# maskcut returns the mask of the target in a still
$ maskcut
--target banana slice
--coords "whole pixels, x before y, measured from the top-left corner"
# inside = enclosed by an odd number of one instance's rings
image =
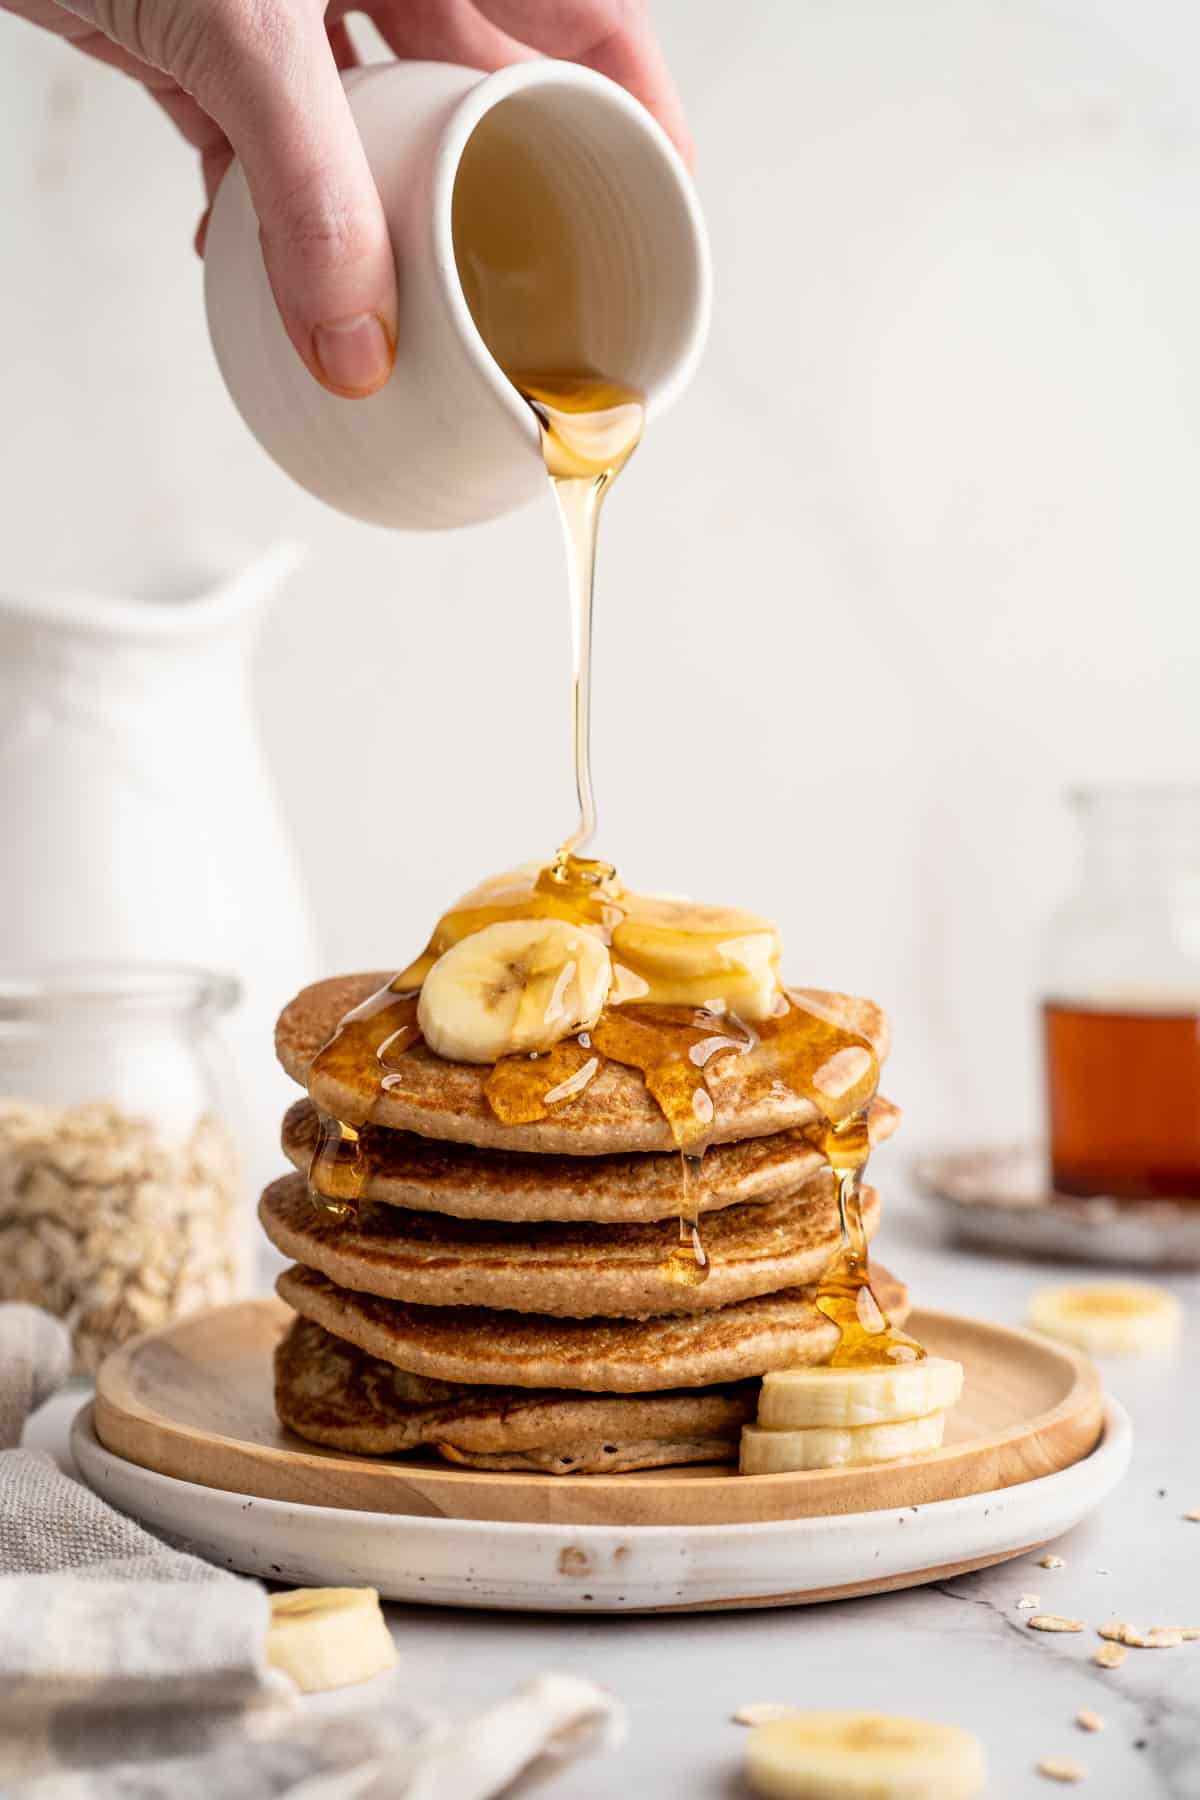
[[[645,992],[637,997],[652,1003],[697,1006],[719,1001],[750,1021],[769,1017],[780,989],[777,967],[782,947],[778,929],[760,916],[745,910],[679,899],[628,894],[623,899],[625,914],[612,933],[613,960],[645,983]]]
[[[1159,1353],[1172,1349],[1180,1335],[1183,1311],[1177,1298],[1166,1289],[1147,1283],[1120,1282],[1047,1288],[1035,1292],[1028,1306],[1027,1321],[1033,1328],[1098,1356],[1136,1356]]]
[[[371,1588],[315,1588],[281,1593],[271,1596],[271,1616],[266,1649],[267,1663],[289,1675],[302,1693],[316,1692],[365,1681],[393,1666],[398,1658],[380,1609],[378,1592]]]
[[[740,1473],[750,1475],[861,1466],[905,1458],[940,1446],[946,1421],[944,1411],[921,1417],[855,1427],[815,1426],[794,1430],[776,1430],[757,1425],[744,1425],[741,1436]]]
[[[563,1038],[595,1024],[607,999],[612,973],[609,955],[599,937],[587,929],[554,918],[495,922],[459,941],[437,959],[425,978],[418,1005],[418,1023],[429,1046],[446,1060],[490,1064],[509,1054],[548,1050]]]
[[[861,1427],[918,1418],[950,1408],[960,1399],[963,1382],[963,1365],[950,1359],[930,1357],[918,1362],[887,1367],[805,1367],[770,1373],[763,1378],[757,1418],[760,1427],[789,1430],[813,1427]]]
[[[855,1712],[794,1713],[754,1728],[747,1746],[747,1772],[752,1792],[769,1800],[974,1800],[983,1790],[985,1775],[982,1747],[974,1736],[959,1728],[910,1718]]]

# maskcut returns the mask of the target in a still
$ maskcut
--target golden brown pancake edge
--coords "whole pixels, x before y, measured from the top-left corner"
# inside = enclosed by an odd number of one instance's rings
[[[515,1224],[458,1220],[364,1201],[356,1217],[338,1219],[315,1203],[301,1174],[292,1174],[269,1185],[259,1203],[259,1219],[269,1239],[284,1255],[321,1273],[342,1288],[424,1306],[473,1306],[568,1317],[626,1317],[706,1311],[757,1295],[816,1282],[835,1254],[841,1238],[832,1180],[796,1197],[726,1209],[707,1218],[701,1239],[709,1260],[707,1280],[680,1279],[678,1228],[674,1220],[617,1224]],[[863,1220],[870,1238],[879,1226],[879,1196],[869,1187],[863,1190]]]
[[[382,1203],[459,1218],[521,1222],[584,1221],[601,1222],[654,1221],[678,1216],[681,1169],[677,1152],[633,1152],[584,1157],[484,1149],[461,1143],[446,1144],[408,1132],[368,1126],[371,1170],[365,1194]],[[715,1146],[706,1153],[695,1197],[700,1214],[795,1193],[827,1178],[826,1161],[799,1129]],[[292,1166],[306,1173],[317,1141],[319,1116],[309,1100],[300,1098],[287,1110],[281,1134],[282,1149]],[[896,1131],[901,1113],[892,1102],[877,1096],[868,1114],[873,1147]]]
[[[826,1362],[838,1343],[838,1328],[815,1309],[812,1288],[793,1289],[745,1300],[704,1313],[642,1318],[567,1318],[472,1307],[417,1306],[342,1289],[318,1272],[296,1264],[279,1275],[276,1289],[286,1303],[333,1334],[411,1374],[457,1383],[626,1393],[721,1384],[789,1367]],[[899,1325],[908,1314],[907,1289],[884,1269],[872,1270],[872,1286],[887,1316]]]
[[[446,1459],[482,1468],[516,1468],[552,1473],[609,1472],[698,1460],[734,1460],[741,1426],[756,1415],[758,1382],[635,1395],[588,1394],[545,1390],[452,1385],[416,1379],[326,1332],[311,1321],[298,1317],[280,1342],[275,1357],[276,1406],[281,1422],[304,1439],[355,1454],[388,1455],[435,1447]]]
[[[471,1143],[480,1147],[587,1156],[633,1151],[669,1151],[675,1148],[669,1127],[638,1071],[607,1060],[583,1091],[547,1118],[527,1125],[505,1125],[493,1115],[484,1092],[487,1066],[448,1062],[420,1043],[398,1058],[388,1090],[379,1096],[371,1113],[375,1124],[449,1142]],[[712,1142],[719,1144],[811,1125],[816,1116],[812,1103],[780,1086],[769,1065],[753,1053],[716,1058],[706,1076],[714,1107]],[[326,978],[305,988],[284,1009],[276,1025],[276,1052],[285,1072],[306,1087],[311,1063],[346,1014],[391,978],[383,972]],[[882,1064],[890,1043],[885,1012],[870,1000],[825,991],[789,989],[801,1005],[807,999],[871,1042]],[[354,1121],[360,1099],[352,1089],[332,1085],[326,1103],[331,1114]]]

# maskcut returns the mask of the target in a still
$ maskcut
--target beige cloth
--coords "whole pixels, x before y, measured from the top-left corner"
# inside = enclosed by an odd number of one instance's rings
[[[408,1656],[402,1646],[399,1669],[351,1698],[368,1711],[311,1713],[288,1679],[264,1661],[270,1600],[264,1588],[167,1546],[64,1474],[44,1455],[15,1448],[26,1415],[65,1379],[70,1360],[66,1335],[59,1323],[31,1306],[0,1305],[0,1792],[9,1800],[231,1800],[487,1800],[524,1774],[620,1736],[619,1707],[587,1681],[559,1674],[541,1675],[477,1718],[452,1725],[396,1700]]]

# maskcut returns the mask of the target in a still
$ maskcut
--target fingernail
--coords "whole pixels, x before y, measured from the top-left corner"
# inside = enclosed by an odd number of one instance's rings
[[[328,385],[352,395],[370,393],[380,386],[390,373],[393,359],[393,347],[385,326],[377,313],[363,313],[316,326],[312,334],[313,352],[322,376]]]

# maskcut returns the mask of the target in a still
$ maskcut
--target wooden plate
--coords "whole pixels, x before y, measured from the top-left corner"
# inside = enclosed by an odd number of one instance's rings
[[[684,1527],[804,1520],[913,1508],[1014,1487],[1069,1469],[1096,1448],[1103,1428],[1104,1401],[1096,1368],[1077,1352],[1031,1333],[937,1312],[916,1312],[909,1327],[933,1353],[962,1360],[966,1373],[963,1399],[949,1416],[944,1447],[915,1458],[871,1468],[745,1477],[720,1464],[615,1475],[555,1476],[458,1470],[429,1455],[375,1459],[312,1447],[281,1428],[273,1414],[271,1353],[292,1314],[275,1299],[259,1299],[221,1308],[135,1340],[106,1360],[96,1381],[95,1430],[99,1443],[126,1463],[205,1488],[316,1507],[415,1517],[533,1524]]]

